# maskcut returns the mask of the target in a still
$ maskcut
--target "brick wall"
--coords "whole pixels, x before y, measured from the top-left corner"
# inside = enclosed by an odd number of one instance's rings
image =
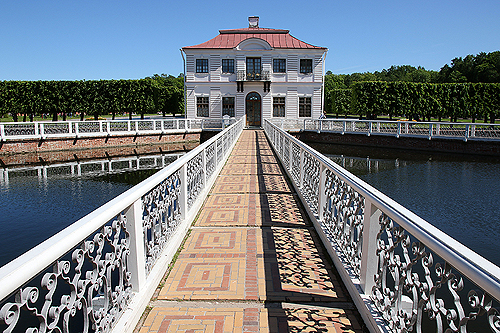
[[[198,146],[199,142],[180,142],[176,143],[169,143],[150,145],[116,147],[73,150],[67,150],[21,154],[0,155],[0,167],[24,166],[31,165],[40,165],[56,163],[64,163],[68,162],[92,160],[106,158],[147,155],[187,151],[191,150]]]
[[[361,134],[351,134],[329,133],[323,132],[319,133],[312,131],[304,131],[300,132],[290,133],[300,140],[306,143],[310,142],[352,145],[387,148],[393,148],[428,151],[454,153],[484,155],[495,156],[500,156],[500,142],[494,141],[480,141],[470,140],[466,142],[460,139],[442,139],[434,138],[430,140],[423,138],[402,137],[398,138],[390,136],[374,135],[369,136]]]
[[[175,134],[135,135],[99,137],[67,138],[33,139],[5,141],[0,142],[0,156],[16,154],[68,151],[75,151],[102,148],[129,147],[138,147],[152,145],[158,145],[174,143],[190,143],[195,142],[199,143],[201,138],[201,131],[195,132]]]

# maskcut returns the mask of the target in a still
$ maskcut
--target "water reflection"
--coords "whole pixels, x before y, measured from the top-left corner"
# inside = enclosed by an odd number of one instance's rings
[[[500,191],[500,160],[496,158],[450,154],[428,153],[387,149],[380,149],[335,145],[318,144],[312,146],[334,161],[415,213],[459,241],[496,264],[500,266],[500,255],[496,241],[500,236],[500,207],[499,203]]]
[[[0,168],[0,226],[3,230],[0,234],[0,267],[89,213],[174,161],[185,153],[181,153],[138,155],[102,159],[38,165],[30,167],[10,167]]]

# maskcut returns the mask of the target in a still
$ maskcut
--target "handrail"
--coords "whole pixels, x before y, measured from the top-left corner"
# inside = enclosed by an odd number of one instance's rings
[[[57,328],[62,332],[75,315],[84,318],[79,331],[87,332],[90,324],[97,331],[131,331],[153,293],[209,190],[228,157],[245,124],[242,118],[198,147],[184,155],[168,166],[9,263],[0,268],[0,329],[9,331],[23,324],[25,316],[36,316],[40,321],[40,327],[34,328],[40,331],[45,327]]]
[[[134,135],[142,135],[162,134],[182,132],[197,131],[203,129],[222,129],[236,122],[235,117],[228,120],[222,119],[175,119],[110,120],[84,121],[71,121],[49,122],[45,121],[35,122],[20,122],[0,123],[0,141],[27,139],[36,139],[59,138],[63,137],[78,138],[101,136]]]
[[[486,313],[491,317],[489,324],[492,329],[498,325],[498,303],[500,299],[500,268],[479,255],[327,158],[310,147],[296,139],[266,119],[264,128],[273,146],[294,184],[325,244],[330,250],[341,275],[366,322],[370,322],[371,331],[379,331],[377,314],[369,309],[376,308],[392,329],[397,331],[412,330],[416,325],[421,330],[422,311],[426,311],[436,321],[437,331],[445,331],[447,327],[467,327],[467,321]],[[464,278],[478,287],[481,291],[460,292]],[[445,286],[449,283],[451,288],[445,293]],[[492,296],[495,301],[493,307],[489,303]],[[450,301],[454,297],[456,302]]]
[[[281,128],[288,130],[306,130],[315,131],[319,133],[325,132],[345,134],[382,135],[398,137],[413,137],[426,138],[430,140],[436,138],[470,140],[500,140],[500,124],[472,123],[432,122],[398,121],[374,120],[338,119],[287,119],[273,118],[271,122]]]

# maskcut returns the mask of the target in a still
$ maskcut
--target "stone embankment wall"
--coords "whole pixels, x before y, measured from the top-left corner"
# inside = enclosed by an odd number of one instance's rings
[[[48,163],[56,161],[60,162],[91,159],[106,157],[127,156],[132,154],[141,155],[146,154],[190,150],[200,144],[202,130],[196,132],[169,134],[133,135],[98,137],[70,138],[27,139],[17,140],[12,140],[0,142],[0,166],[29,164]]]
[[[426,138],[405,137],[401,137],[378,135],[346,134],[322,132],[318,133],[315,131],[301,131],[290,133],[300,140],[306,143],[322,143],[352,145],[373,147],[386,148],[406,149],[424,151],[429,151],[451,153],[470,154],[490,156],[500,156],[500,140],[496,141],[486,141],[455,139],[433,138],[430,140]]]

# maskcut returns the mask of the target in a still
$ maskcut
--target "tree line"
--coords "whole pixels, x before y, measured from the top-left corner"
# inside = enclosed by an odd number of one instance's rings
[[[392,116],[402,116],[411,119],[449,118],[455,121],[459,118],[481,119],[493,121],[500,116],[500,107],[498,103],[498,92],[500,80],[500,50],[489,53],[482,53],[452,60],[450,65],[446,64],[438,71],[426,70],[422,67],[404,66],[396,66],[372,73],[359,73],[335,75],[329,71],[325,77],[325,111],[330,114],[341,115],[351,114],[372,118],[382,114]]]
[[[177,77],[155,74],[154,76],[137,80],[111,80],[47,81],[0,81],[0,117],[10,114],[14,121],[27,120],[33,121],[35,116],[46,117],[55,121],[59,119],[66,120],[67,116],[79,114],[80,120],[90,117],[97,120],[102,115],[112,115],[113,120],[117,115],[127,115],[131,119],[133,113],[140,114],[142,119],[146,113],[182,114],[184,109],[183,96],[183,78],[181,74]]]

